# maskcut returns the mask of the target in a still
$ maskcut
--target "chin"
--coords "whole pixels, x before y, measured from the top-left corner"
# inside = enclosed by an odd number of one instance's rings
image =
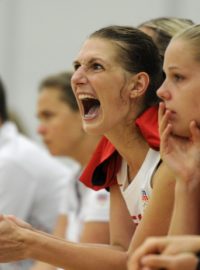
[[[50,150],[50,154],[54,156],[57,156],[57,153],[54,151]]]
[[[90,125],[84,125],[83,128],[86,133],[90,135],[102,135],[102,130],[96,126]]]
[[[56,156],[58,156],[58,154],[56,150],[51,148],[48,148],[51,155]]]

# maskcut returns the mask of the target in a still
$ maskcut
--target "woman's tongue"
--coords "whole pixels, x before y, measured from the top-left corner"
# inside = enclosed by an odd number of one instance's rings
[[[84,118],[88,119],[92,119],[96,117],[98,113],[99,109],[99,106],[97,105],[92,106],[90,109],[89,109],[87,113],[85,113]]]

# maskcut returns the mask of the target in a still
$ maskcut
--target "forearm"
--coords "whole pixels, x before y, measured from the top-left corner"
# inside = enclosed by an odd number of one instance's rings
[[[127,257],[127,253],[116,249],[105,246],[99,246],[91,244],[77,244],[68,242],[37,231],[26,231],[25,234],[25,244],[27,248],[28,252],[26,256],[36,260],[42,261],[56,266],[62,268],[68,268],[71,270],[103,270],[109,270],[113,269],[118,270],[126,269]]]
[[[174,209],[171,222],[169,233],[170,235],[193,234],[199,234],[200,232],[200,184],[198,183],[194,185],[185,181],[179,181],[176,183],[175,194],[175,200]]]

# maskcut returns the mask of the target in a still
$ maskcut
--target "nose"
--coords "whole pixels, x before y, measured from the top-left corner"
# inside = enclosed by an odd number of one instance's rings
[[[165,80],[163,83],[157,91],[157,96],[163,100],[166,101],[164,100],[169,100],[171,98],[171,94],[168,88],[167,87]]]
[[[87,83],[87,79],[86,72],[84,66],[80,66],[77,70],[75,70],[72,76],[71,80],[72,86],[83,84]]]
[[[46,132],[46,129],[44,124],[40,123],[38,126],[37,131],[37,133],[43,136]]]

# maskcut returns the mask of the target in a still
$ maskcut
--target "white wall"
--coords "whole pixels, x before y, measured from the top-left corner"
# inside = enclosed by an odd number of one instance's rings
[[[163,16],[182,16],[192,19],[197,23],[199,19],[200,1],[196,0],[109,0],[94,1],[96,0],[0,0],[0,31],[1,35],[0,48],[0,74],[3,78],[6,84],[8,92],[9,106],[19,115],[27,129],[29,135],[34,139],[38,139],[36,132],[37,121],[35,115],[35,108],[37,97],[37,86],[41,78],[51,73],[70,69],[73,60],[80,47],[83,40],[93,31],[103,26],[111,24],[136,25],[143,21],[154,17]]]

